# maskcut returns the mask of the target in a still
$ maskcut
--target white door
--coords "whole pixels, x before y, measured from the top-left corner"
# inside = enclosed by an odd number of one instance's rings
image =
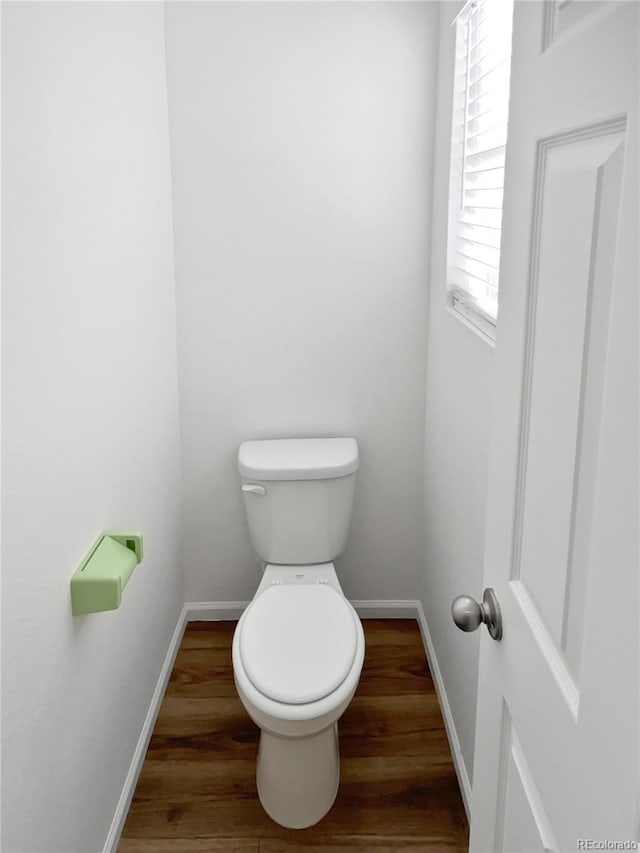
[[[496,390],[485,560],[485,586],[494,588],[502,610],[503,636],[499,643],[482,631],[471,828],[471,851],[572,851],[589,848],[589,842],[622,842],[637,838],[639,790],[638,387],[638,2],[516,2],[496,362]]]

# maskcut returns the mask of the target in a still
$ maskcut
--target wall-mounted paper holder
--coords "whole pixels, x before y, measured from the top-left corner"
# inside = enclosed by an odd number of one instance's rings
[[[78,615],[115,609],[119,607],[123,591],[136,565],[142,561],[142,534],[138,532],[103,531],[71,578],[71,598],[73,615]]]

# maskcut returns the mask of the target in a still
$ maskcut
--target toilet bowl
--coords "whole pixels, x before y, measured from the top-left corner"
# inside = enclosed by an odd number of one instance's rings
[[[345,545],[350,520],[355,472],[358,464],[357,445],[353,439],[300,439],[247,442],[241,446],[238,458],[252,542],[266,565],[254,598],[241,617],[234,633],[232,653],[235,684],[243,706],[261,730],[256,769],[258,795],[265,810],[277,823],[290,828],[305,828],[318,822],[331,808],[338,790],[340,774],[339,764],[338,721],[355,694],[364,660],[365,644],[361,621],[342,591],[333,562]]]
[[[265,567],[265,584],[241,617],[234,635],[232,652],[235,684],[240,698],[249,715],[261,730],[256,775],[259,798],[266,812],[279,824],[293,829],[311,826],[323,817],[333,804],[339,786],[339,755],[337,735],[337,722],[349,704],[357,687],[364,659],[364,634],[359,618],[340,590],[333,564],[318,567],[298,567],[305,578],[289,583],[282,576],[281,566]]]

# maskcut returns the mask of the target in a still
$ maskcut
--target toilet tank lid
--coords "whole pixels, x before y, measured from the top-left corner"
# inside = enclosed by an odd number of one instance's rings
[[[304,439],[284,439],[249,441],[241,443],[238,454],[238,468],[242,476],[262,480],[311,480],[344,477],[356,471],[358,467],[358,447],[354,438],[306,438]]]

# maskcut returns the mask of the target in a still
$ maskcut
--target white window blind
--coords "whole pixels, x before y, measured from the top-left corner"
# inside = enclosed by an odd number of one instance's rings
[[[448,286],[452,306],[481,328],[492,332],[497,318],[505,155],[508,113],[513,5],[512,0],[474,0],[466,5],[456,20],[456,47],[449,203]]]

